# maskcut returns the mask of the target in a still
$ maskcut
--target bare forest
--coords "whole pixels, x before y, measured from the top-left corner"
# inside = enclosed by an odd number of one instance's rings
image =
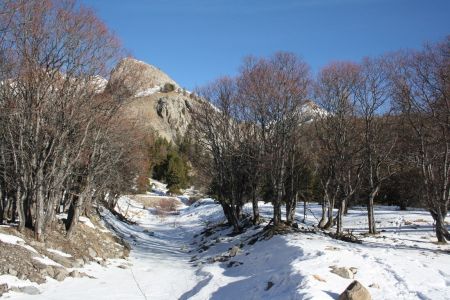
[[[55,221],[57,213],[67,212],[66,228],[68,238],[76,229],[79,215],[93,213],[98,202],[106,202],[112,205],[120,194],[131,190],[141,167],[143,137],[137,133],[132,122],[120,117],[119,111],[126,100],[124,92],[107,87],[105,91],[99,91],[99,78],[108,76],[111,68],[124,54],[117,39],[95,15],[92,11],[72,1],[19,1],[3,1],[0,5],[0,190],[0,222],[18,222],[18,230],[33,229],[36,239],[42,240]]]
[[[318,201],[322,206],[322,215],[318,223],[319,228],[328,229],[335,226],[337,237],[345,234],[344,216],[349,205],[366,205],[370,235],[377,233],[374,203],[396,204],[404,208],[409,205],[426,208],[434,219],[436,236],[439,242],[446,243],[450,237],[444,221],[449,209],[450,157],[450,39],[434,44],[428,44],[418,51],[401,51],[374,58],[366,58],[359,62],[332,62],[313,77],[306,63],[291,53],[278,53],[269,58],[248,57],[242,64],[239,75],[234,78],[222,78],[198,90],[200,97],[209,100],[195,110],[193,132],[202,147],[205,161],[199,168],[212,175],[211,192],[221,204],[230,225],[239,233],[243,205],[250,201],[253,205],[253,222],[259,222],[258,200],[272,203],[274,208],[272,222],[274,226],[294,223],[293,215],[298,202]],[[283,219],[281,208],[283,204],[286,209]]]
[[[236,77],[225,77],[198,89],[195,94],[200,104],[192,108],[192,118],[188,138],[194,175],[209,188],[209,192],[220,204],[229,224],[237,234],[242,230],[243,204],[252,203],[252,222],[260,222],[258,200],[273,203],[272,226],[296,226],[295,209],[299,203],[318,202],[322,205],[322,213],[317,225],[323,229],[335,228],[337,236],[345,234],[345,215],[350,205],[367,205],[368,233],[377,233],[373,204],[389,202],[404,207],[412,205],[427,209],[433,218],[438,242],[450,242],[450,235],[445,224],[450,200],[450,38],[437,43],[425,45],[422,49],[397,52],[356,62],[332,62],[314,75],[305,61],[291,53],[279,52],[267,58],[245,57]],[[38,240],[44,239],[59,213],[67,213],[66,227],[68,238],[76,229],[79,215],[94,213],[100,203],[113,208],[119,195],[136,192],[139,181],[145,186],[151,167],[149,152],[155,142],[152,133],[141,131],[136,123],[123,117],[121,110],[131,95],[109,84],[104,89],[99,87],[100,77],[108,79],[111,70],[126,54],[118,40],[92,11],[73,1],[39,1],[7,0],[0,3],[0,223],[18,223],[18,231],[31,229]]]

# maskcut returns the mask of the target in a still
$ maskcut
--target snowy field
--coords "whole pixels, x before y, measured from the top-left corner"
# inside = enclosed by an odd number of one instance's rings
[[[366,217],[363,208],[350,210],[343,225],[364,241],[361,245],[334,240],[322,234],[298,233],[275,237],[249,244],[252,237],[263,227],[251,227],[239,236],[231,236],[229,228],[219,226],[207,236],[199,234],[204,228],[224,221],[220,206],[210,199],[204,199],[189,207],[180,202],[180,215],[157,215],[154,210],[123,196],[119,201],[119,209],[127,212],[137,224],[132,225],[121,222],[109,212],[104,211],[104,220],[129,242],[132,248],[129,259],[109,261],[108,265],[91,264],[79,269],[96,278],[71,278],[58,282],[50,278],[43,285],[21,282],[16,278],[8,275],[0,276],[0,282],[37,286],[41,294],[29,295],[12,292],[2,296],[6,299],[182,299],[336,299],[353,280],[344,278],[330,272],[330,266],[356,268],[354,278],[361,282],[370,292],[374,299],[450,299],[450,246],[436,244],[432,228],[432,221],[428,213],[420,210],[399,211],[391,207],[376,207],[377,228],[382,232],[374,237],[365,237]],[[320,212],[319,205],[308,205],[306,224],[308,228],[317,223]],[[232,259],[224,262],[212,262],[212,258],[228,254],[233,245],[241,248]],[[261,203],[262,215],[270,217],[271,205]],[[303,205],[298,205],[297,220],[303,220]],[[244,208],[250,213],[251,206]]]

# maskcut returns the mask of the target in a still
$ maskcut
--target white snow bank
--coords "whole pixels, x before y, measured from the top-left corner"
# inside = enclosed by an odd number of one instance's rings
[[[33,259],[38,261],[42,263],[42,264],[54,266],[63,267],[63,266],[58,263],[57,263],[46,256],[42,257],[33,257]]]
[[[25,241],[21,238],[14,235],[10,235],[2,233],[0,233],[0,241],[6,243],[20,246],[32,252],[37,253],[37,252],[34,248],[30,246],[25,244]]]
[[[0,241],[5,242],[3,243],[13,244],[15,245],[20,243],[24,244],[26,242],[21,238],[13,235],[9,235],[2,233],[0,233]]]
[[[61,251],[59,250],[54,249],[50,248],[47,248],[47,252],[48,251],[52,253],[54,253],[60,256],[69,258],[73,256],[69,254]]]
[[[82,216],[80,216],[79,219],[79,221],[86,225],[87,226],[94,229],[95,227],[94,225],[89,218]]]

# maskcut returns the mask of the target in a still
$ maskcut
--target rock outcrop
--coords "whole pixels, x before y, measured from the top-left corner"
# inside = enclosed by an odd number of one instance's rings
[[[124,105],[122,115],[134,121],[146,130],[155,133],[169,141],[173,141],[178,137],[184,136],[191,121],[191,115],[193,107],[200,101],[188,92],[180,88],[178,84],[166,74],[154,66],[145,63],[131,58],[128,58],[121,61],[114,69],[111,74],[106,90],[114,94],[126,95],[126,105]]]
[[[368,290],[359,282],[355,280],[356,281],[353,281],[339,297],[338,299],[341,300],[370,300],[372,299],[370,294]]]
[[[168,83],[173,85],[178,89],[178,84],[166,74],[156,67],[141,61],[131,58],[125,58],[118,63],[116,67],[112,70],[110,78],[106,88],[113,91],[122,90],[120,91],[126,90],[131,95],[135,95],[154,88],[162,88]]]

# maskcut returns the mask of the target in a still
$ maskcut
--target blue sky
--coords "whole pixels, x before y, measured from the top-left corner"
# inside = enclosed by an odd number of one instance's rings
[[[450,34],[450,0],[268,0],[93,0],[82,0],[82,3],[94,8],[97,13],[119,37],[132,56],[161,68],[182,86],[191,89],[209,82],[222,75],[233,75],[237,73],[243,57],[248,55],[267,56],[277,51],[289,51],[298,55],[308,62],[314,74],[332,60],[358,60],[365,56],[374,56],[400,49],[421,47],[425,41],[438,41]]]

